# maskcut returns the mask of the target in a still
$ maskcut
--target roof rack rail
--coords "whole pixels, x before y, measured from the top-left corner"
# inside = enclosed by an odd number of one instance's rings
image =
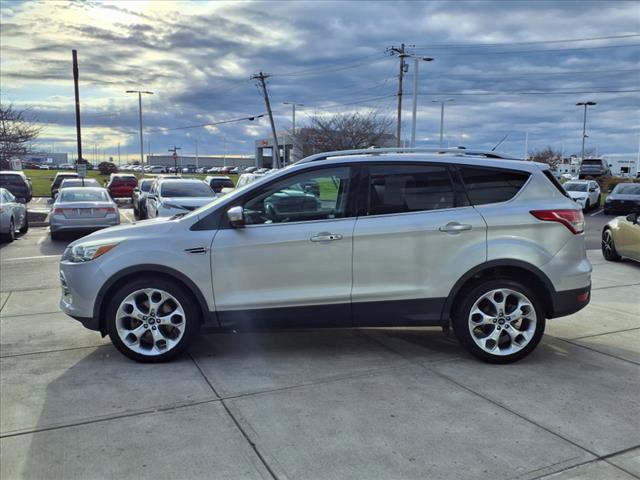
[[[332,157],[356,155],[373,155],[389,153],[423,153],[446,154],[452,154],[462,156],[483,156],[487,158],[517,160],[522,159],[498,152],[492,151],[473,150],[458,148],[429,148],[419,147],[415,148],[399,147],[383,147],[381,148],[371,147],[366,149],[359,149],[336,151],[327,152],[311,155],[300,160],[295,164],[300,164],[323,160]]]

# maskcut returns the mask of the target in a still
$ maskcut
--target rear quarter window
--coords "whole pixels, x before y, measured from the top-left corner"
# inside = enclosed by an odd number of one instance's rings
[[[459,170],[470,200],[471,204],[476,205],[504,202],[510,200],[518,193],[529,177],[529,173],[495,168],[483,167],[461,166]]]

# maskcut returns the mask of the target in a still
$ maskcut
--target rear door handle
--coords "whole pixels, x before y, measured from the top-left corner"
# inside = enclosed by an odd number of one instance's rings
[[[473,225],[465,224],[461,224],[457,222],[450,222],[445,225],[440,227],[439,226],[439,231],[447,233],[457,233],[463,231],[471,230]]]
[[[324,242],[340,240],[344,237],[343,236],[339,234],[325,233],[323,232],[312,237],[309,239],[313,242]]]

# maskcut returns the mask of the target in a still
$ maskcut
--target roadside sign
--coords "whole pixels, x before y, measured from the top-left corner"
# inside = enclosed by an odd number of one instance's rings
[[[174,152],[172,156],[173,160],[176,161],[178,157],[176,152]]]
[[[78,163],[77,166],[77,172],[80,178],[81,177],[86,177],[87,173],[87,165],[83,163]]]

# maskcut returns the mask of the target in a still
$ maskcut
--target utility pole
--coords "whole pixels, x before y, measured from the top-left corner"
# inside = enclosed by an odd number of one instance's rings
[[[253,80],[255,79],[260,81],[267,110],[270,122],[274,144],[272,150],[272,168],[279,168],[280,163],[279,158],[279,148],[277,135],[272,112],[268,93],[265,80],[270,76],[260,71],[259,74],[256,74],[249,78]]]
[[[178,174],[177,163],[178,154],[177,156],[177,150],[181,150],[181,148],[176,146],[174,146],[173,149],[170,149],[167,151],[172,152],[173,152],[173,156],[175,173]]]
[[[528,131],[526,131],[525,135],[524,154],[524,159],[525,161],[528,160]],[[562,153],[561,155],[561,161],[562,159]]]
[[[594,106],[598,103],[589,101],[587,102],[580,102],[576,103],[576,106],[584,106],[583,128],[582,139],[582,145],[581,162],[585,161],[584,160],[585,146],[585,140],[587,136],[586,133],[586,129],[587,107],[590,106]]]
[[[77,144],[77,159],[76,163],[85,163],[82,154],[81,131],[80,111],[79,90],[79,73],[77,57],[77,50],[73,49],[72,52],[73,68],[75,99],[76,126]]]
[[[118,165],[121,166],[121,162],[120,149],[120,143],[118,143],[117,151],[118,155]]]
[[[143,135],[142,112],[142,108],[141,97],[142,93],[151,95],[155,93],[150,91],[132,90],[127,90],[126,93],[137,93],[139,101],[139,127],[140,133],[139,131],[140,139],[140,159],[141,165],[144,169],[144,150]],[[145,173],[143,168],[143,175]]]
[[[396,145],[399,149],[401,145],[401,132],[402,110],[403,83],[403,79],[406,68],[405,59],[408,55],[405,52],[405,45],[403,42],[400,47],[392,47],[389,49],[392,54],[398,54],[400,60],[399,73],[398,94],[397,92],[398,100],[397,106]]]

